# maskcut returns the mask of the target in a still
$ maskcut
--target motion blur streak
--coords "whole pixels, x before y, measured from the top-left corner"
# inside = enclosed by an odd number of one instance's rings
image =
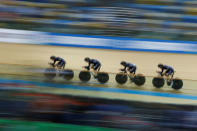
[[[190,129],[194,130],[197,129],[196,120],[197,111],[197,107],[195,106],[174,105],[170,104],[148,103],[143,102],[109,99],[94,98],[87,95],[86,97],[82,97],[71,95],[58,95],[53,92],[45,93],[38,93],[44,91],[47,87],[40,88],[35,84],[28,84],[21,81],[14,80],[16,77],[21,78],[21,76],[13,75],[1,75],[1,77],[8,78],[4,83],[1,79],[0,88],[0,118],[1,116],[0,122],[3,126],[0,127],[0,129],[10,131],[10,127],[17,130],[24,129],[30,129],[34,130],[35,128],[39,130],[47,129],[48,130],[65,130],[63,129],[76,130],[94,130],[115,131],[119,129],[130,130],[146,130],[147,128],[151,130],[156,130],[163,129],[167,130],[176,129]],[[57,82],[51,80],[49,84],[53,85]],[[36,80],[32,76],[27,79],[32,79],[36,84]],[[33,121],[40,121],[38,122],[31,122]],[[29,124],[30,127],[25,125]],[[79,92],[76,89],[75,92]],[[54,124],[50,124],[51,121]]]
[[[1,91],[0,96],[1,94],[0,106],[1,104],[0,112],[0,116],[2,119],[0,123],[3,124],[3,120],[12,119],[21,119],[27,121],[36,121],[74,124],[105,127],[121,129],[135,129],[144,130],[148,128],[155,130],[161,128],[166,130],[175,128],[184,129],[196,129],[197,127],[195,123],[197,122],[195,118],[197,114],[197,106],[184,106],[161,104],[141,103],[137,102],[100,99],[84,97],[78,97],[62,95],[32,93],[28,91],[24,91],[24,93],[21,93],[15,90],[16,91]],[[19,127],[11,121],[7,121],[8,125]],[[22,127],[26,125],[22,122],[18,122]],[[36,126],[36,124],[32,124],[32,126]],[[7,128],[3,126],[1,129]]]
[[[180,1],[174,0],[170,0],[166,1],[162,0],[115,0],[113,2],[104,0],[32,0],[0,0],[0,28],[9,28],[33,30],[51,32],[63,33],[96,35],[107,36],[126,36],[138,38],[147,38],[173,40],[186,40],[193,41],[197,40],[197,16],[197,12],[195,7],[197,3],[195,0]]]
[[[0,0],[0,100],[0,131],[7,131],[82,131],[112,131],[135,130],[146,131],[197,130],[197,90],[196,71],[197,63],[195,63],[197,51],[197,0],[82,0]],[[108,74],[110,78],[107,84],[102,84],[98,82],[98,73],[96,79],[92,78],[87,83],[79,81],[79,73],[84,57],[89,57],[98,58],[102,63],[102,71],[113,72]],[[180,90],[174,90],[165,84],[164,88],[156,89],[152,85],[153,76],[155,76],[155,70],[159,62],[172,65],[176,73],[176,77],[183,79],[183,84],[181,80],[178,84],[184,87]],[[114,78],[120,66],[120,61],[124,60],[134,62],[146,78],[145,85],[139,87],[135,82],[131,83],[129,81],[123,85],[118,84]],[[51,54],[65,59],[66,63],[66,68],[71,68],[66,79],[58,77],[67,71],[64,70],[62,74],[53,68],[53,73],[51,73],[51,67],[46,74],[45,69]],[[73,75],[70,81],[67,78]],[[175,83],[173,79],[173,85],[177,85]],[[159,81],[155,84],[163,83]],[[30,65],[30,67],[23,65]]]

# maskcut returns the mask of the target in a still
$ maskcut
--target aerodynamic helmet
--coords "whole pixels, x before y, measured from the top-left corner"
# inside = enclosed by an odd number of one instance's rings
[[[51,56],[50,59],[54,60],[56,57],[55,56]]]
[[[126,62],[124,61],[123,60],[120,64],[124,66],[126,65]]]
[[[160,62],[158,65],[159,68],[162,68],[163,66],[162,62],[161,64]]]
[[[84,60],[84,61],[89,62],[90,60],[89,56],[88,58],[87,56]]]

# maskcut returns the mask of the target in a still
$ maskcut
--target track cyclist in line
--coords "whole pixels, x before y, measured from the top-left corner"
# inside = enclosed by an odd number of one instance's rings
[[[156,71],[162,76],[166,76],[168,85],[170,85],[174,75],[174,70],[171,66],[165,65],[161,63],[159,63],[158,66],[159,69],[160,67],[161,71]]]
[[[53,62],[48,64],[52,65],[53,67],[57,67],[58,69],[62,69],[62,71],[65,67],[66,62],[65,61],[64,59],[59,57],[53,56],[50,57],[50,58]]]
[[[100,70],[101,66],[101,64],[98,60],[94,59],[89,59],[91,58],[87,57],[83,60],[88,63],[88,66],[83,67],[89,71],[91,69],[93,69],[94,75],[92,75],[96,78],[97,78],[97,74]]]
[[[128,70],[129,73],[130,78],[133,78],[136,72],[137,67],[136,66],[136,65],[128,62],[123,61],[120,63],[124,68],[120,70],[122,71],[124,71],[122,72],[127,73]]]

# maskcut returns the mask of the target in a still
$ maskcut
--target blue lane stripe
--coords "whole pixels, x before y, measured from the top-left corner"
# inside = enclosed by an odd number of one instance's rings
[[[121,48],[110,46],[112,47],[106,46],[101,46],[85,45],[80,45],[66,44],[50,43],[46,43],[44,44],[40,44],[43,45],[58,46],[71,47],[75,47],[86,48],[90,48],[103,49],[118,50],[134,51],[138,51],[149,52],[156,52],[167,53],[171,53],[186,54],[197,54],[197,50],[196,52],[184,51],[178,51],[162,50],[148,49],[144,49],[128,48]]]
[[[117,37],[113,36],[96,36],[92,35],[76,34],[68,34],[60,33],[46,32],[47,35],[58,36],[64,36],[79,37],[94,38],[110,39],[115,40],[127,40],[131,41],[129,40],[133,41],[131,40],[136,41],[141,41],[156,42],[161,42],[176,43],[191,44],[197,44],[197,41],[190,41],[174,40],[165,40],[153,39],[139,38],[125,37],[121,37],[115,36]]]
[[[172,98],[186,99],[197,100],[197,96],[187,95],[178,94],[166,93],[157,92],[145,91],[134,90],[126,89],[113,88],[101,87],[84,86],[70,85],[66,85],[50,83],[37,82],[29,81],[19,80],[3,79],[1,77],[0,82],[1,83],[12,83],[27,84],[31,84],[42,87],[48,87],[65,88],[69,89],[84,90],[93,91],[106,92],[117,93],[134,94],[140,95],[153,96],[165,97]]]

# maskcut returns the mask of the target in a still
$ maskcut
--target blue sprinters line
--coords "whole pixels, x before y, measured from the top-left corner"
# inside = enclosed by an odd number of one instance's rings
[[[128,40],[133,41],[131,40],[136,41],[141,41],[156,42],[162,42],[175,43],[190,44],[197,44],[197,42],[196,41],[192,41],[176,40],[166,40],[154,39],[148,38],[150,39],[144,38],[140,38],[126,37],[110,36],[99,36],[93,35],[77,34],[70,34],[58,33],[48,32],[44,32],[48,35],[55,36],[64,36],[79,37],[92,38],[105,39],[120,40]]]
[[[2,79],[1,77],[0,82],[1,83],[14,83],[31,84],[42,87],[48,87],[63,88],[79,90],[97,91],[104,92],[116,93],[133,94],[142,95],[151,96],[155,96],[164,97],[173,98],[186,99],[197,100],[197,96],[187,95],[178,94],[166,93],[157,92],[145,91],[134,90],[126,89],[113,88],[101,87],[86,86],[70,85],[66,85],[50,83],[38,82],[28,81],[20,80]]]
[[[188,54],[197,54],[197,52],[196,46],[194,47],[197,43],[196,41],[182,41],[164,40],[146,39],[135,38],[123,37],[102,36],[81,35],[77,34],[69,34],[55,33],[51,33],[47,32],[46,34],[48,35],[55,36],[60,36],[79,37],[88,38],[92,38],[105,39],[110,41],[104,45],[98,45],[100,44],[94,45],[86,45],[78,43],[73,44],[65,43],[52,42],[40,43],[42,45],[60,46],[69,47],[73,47],[90,48],[104,49],[117,50],[123,50],[134,51],[153,52],[169,53]],[[135,45],[132,44],[132,40],[134,43],[135,41],[155,42],[164,42],[171,43],[171,45],[168,45],[168,48],[176,46],[178,47],[177,43],[180,44],[187,44],[186,48],[189,48],[189,50],[185,50],[184,46],[180,48],[180,47],[174,50],[169,50],[164,48],[162,49],[151,49],[146,47],[142,47],[145,45],[141,45],[141,48],[135,48]],[[118,40],[122,41],[123,44],[124,42],[124,46],[119,45],[117,41],[118,46],[117,47],[116,42],[114,46],[114,43],[110,43],[114,41],[113,40]],[[152,44],[150,44],[148,45],[152,46]],[[111,39],[112,41],[110,42]],[[155,47],[157,47],[156,45]],[[195,48],[196,50],[194,50]]]
[[[51,43],[48,43],[44,44],[41,45],[59,46],[68,47],[73,47],[86,48],[90,48],[101,49],[116,50],[122,50],[131,51],[135,51],[150,52],[156,52],[165,53],[169,53],[184,54],[197,54],[197,51],[181,51],[177,50],[179,51],[173,50],[175,51],[170,50],[166,50],[150,49],[138,49],[134,47],[132,48],[121,48],[110,46],[103,46],[87,45],[81,45],[65,44]]]

